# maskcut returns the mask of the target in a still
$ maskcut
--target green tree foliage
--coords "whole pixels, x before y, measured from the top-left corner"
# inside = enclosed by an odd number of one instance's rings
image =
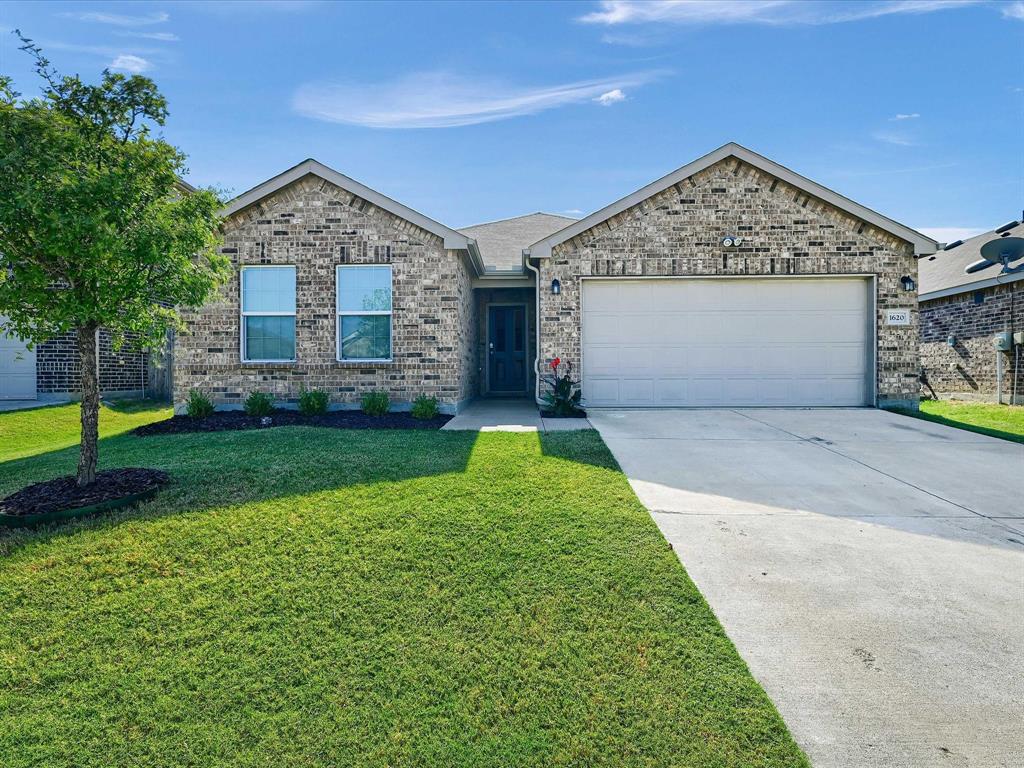
[[[0,315],[7,317],[6,329],[36,345],[70,330],[76,332],[82,375],[82,437],[77,479],[82,486],[95,480],[99,394],[96,378],[96,330],[109,329],[118,347],[128,339],[140,348],[161,345],[168,329],[182,324],[177,308],[202,306],[228,274],[228,260],[216,252],[222,203],[214,191],[186,189],[178,177],[185,169],[185,155],[151,131],[165,122],[167,103],[150,78],[103,72],[99,85],[86,84],[77,76],[59,76],[37,46],[18,32],[24,50],[35,59],[35,70],[43,81],[42,96],[22,100],[9,78],[0,76]]]

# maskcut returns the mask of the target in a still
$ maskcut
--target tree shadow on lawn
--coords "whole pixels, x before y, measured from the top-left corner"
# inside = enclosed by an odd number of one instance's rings
[[[919,411],[912,411],[908,409],[893,409],[899,414],[968,431],[1017,443],[1024,444],[1024,435],[1017,433],[1005,431],[997,428],[978,425],[945,416]]]
[[[90,528],[112,526],[128,520],[141,520],[221,508],[354,486],[394,483],[421,477],[465,472],[478,433],[411,430],[344,430],[309,427],[277,427],[264,430],[140,437],[127,433],[100,440],[100,469],[129,466],[163,469],[171,475],[171,483],[152,500],[133,507],[33,529],[0,530],[0,555],[7,554],[28,543],[69,535]],[[77,446],[0,463],[0,498],[33,483],[75,473]]]

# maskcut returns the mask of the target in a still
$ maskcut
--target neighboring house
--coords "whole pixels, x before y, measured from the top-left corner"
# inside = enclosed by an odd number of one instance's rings
[[[1024,237],[1024,223],[1013,221],[995,230],[945,246],[943,250],[919,261],[919,297],[921,316],[921,356],[926,385],[923,391],[945,397],[995,401],[997,394],[997,374],[1001,364],[1003,371],[1003,402],[1009,402],[1015,391],[1018,404],[1024,401],[1024,355],[1019,344],[1011,344],[1009,350],[996,350],[993,339],[1000,332],[1024,332],[1024,270],[1003,274],[1002,265],[994,265],[969,275],[964,272],[968,265],[981,259],[980,250],[985,243],[1001,237]]]
[[[80,364],[74,331],[64,334],[31,349],[21,340],[3,332],[4,318],[0,316],[0,400],[38,400],[42,402],[58,402],[79,399],[81,386]],[[109,333],[102,330],[98,333],[98,378],[102,396],[108,398],[128,398],[145,396],[150,386],[150,368],[146,354],[124,348],[115,352]]]
[[[192,388],[210,395],[219,407],[238,407],[250,391],[258,389],[293,404],[303,387],[327,390],[336,407],[357,407],[362,393],[385,389],[400,408],[420,394],[437,396],[444,411],[454,412],[476,396],[526,396],[538,390],[537,372],[556,356],[573,364],[590,406],[916,406],[918,396],[917,257],[937,250],[935,241],[849,200],[743,147],[730,143],[580,221],[538,213],[455,231],[311,159],[239,196],[227,206],[223,248],[236,270],[218,300],[185,317],[191,333],[178,335],[175,351],[175,405],[180,409]]]

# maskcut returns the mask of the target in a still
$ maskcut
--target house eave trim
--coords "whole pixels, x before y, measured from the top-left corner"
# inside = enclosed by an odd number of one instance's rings
[[[549,258],[554,247],[588,230],[697,173],[729,157],[734,157],[784,181],[798,189],[912,244],[917,255],[927,255],[938,251],[938,242],[925,235],[861,205],[788,169],[781,165],[735,143],[729,143],[653,182],[584,218],[533,244],[526,250],[529,258]]]
[[[334,170],[313,159],[308,159],[297,165],[243,193],[228,203],[220,214],[225,217],[235,214],[308,175],[315,175],[441,238],[447,250],[471,250],[470,243],[476,243],[466,236]],[[479,250],[475,257],[471,256],[479,262]]]
[[[1024,272],[1014,274],[1000,275],[983,280],[939,290],[919,294],[919,302],[942,298],[954,295],[967,293],[1024,280]]]

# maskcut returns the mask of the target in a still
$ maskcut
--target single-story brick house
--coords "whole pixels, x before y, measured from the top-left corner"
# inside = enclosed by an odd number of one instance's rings
[[[736,144],[728,144],[581,220],[538,213],[461,229],[449,228],[311,159],[238,196],[227,206],[223,250],[234,262],[234,275],[217,300],[186,317],[190,333],[177,336],[173,400],[180,410],[192,388],[210,395],[219,407],[238,407],[251,390],[267,391],[282,403],[295,402],[302,387],[327,390],[335,407],[356,407],[363,392],[385,389],[400,408],[420,394],[438,397],[443,410],[453,413],[476,396],[531,396],[539,390],[538,375],[555,356],[573,364],[589,406],[916,406],[919,388],[917,258],[935,252],[938,243]]]
[[[79,400],[81,387],[80,364],[74,331],[64,334],[32,348],[20,339],[4,332],[4,318],[0,315],[0,401],[21,400],[37,400],[42,403]],[[126,347],[116,351],[109,333],[101,329],[98,334],[98,378],[103,398],[136,398],[154,394],[154,372],[158,378],[164,371],[154,370],[148,353],[134,351]]]
[[[921,319],[921,356],[926,392],[942,398],[993,401],[997,399],[999,367],[1003,370],[1002,393],[1004,402],[1009,402],[1016,391],[1016,403],[1024,403],[1024,355],[1019,342],[1014,344],[1013,334],[1024,331],[1024,269],[1005,273],[999,263],[970,274],[964,272],[967,266],[981,259],[980,248],[996,238],[1024,237],[1024,223],[1015,220],[996,229],[968,239],[948,244],[943,250],[921,259],[919,296]],[[1009,349],[995,349],[994,336],[1010,332]]]

